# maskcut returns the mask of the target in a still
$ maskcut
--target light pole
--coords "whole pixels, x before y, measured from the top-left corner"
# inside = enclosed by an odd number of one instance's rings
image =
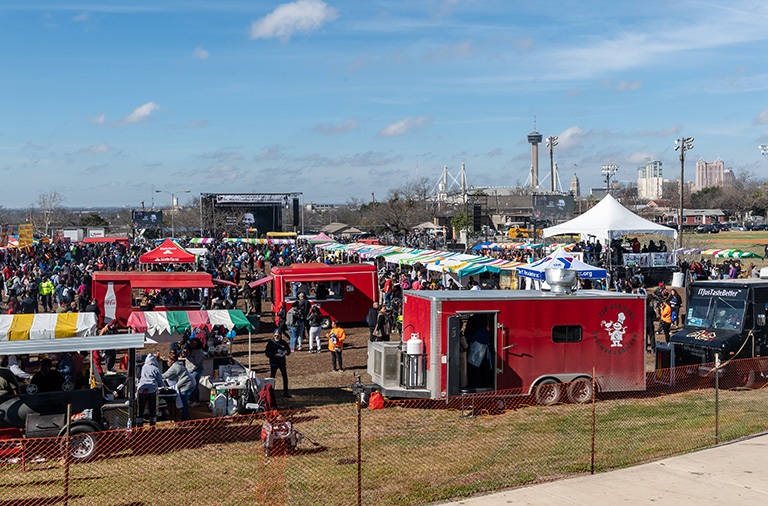
[[[606,188],[607,193],[610,193],[611,187],[611,177],[617,173],[619,166],[618,164],[605,164],[601,166],[601,172],[604,178],[605,178]]]
[[[694,137],[682,137],[675,140],[675,151],[680,151],[679,157],[681,164],[679,196],[678,236],[678,248],[683,248],[683,220],[684,198],[684,172],[685,152],[693,148]]]
[[[173,192],[162,190],[155,190],[156,193],[166,193],[171,195],[171,215],[172,233],[172,237],[175,238],[175,224],[174,219],[175,213],[175,209],[177,201],[176,198],[177,194],[189,193],[192,192],[188,190]]]
[[[551,182],[551,191],[554,193],[556,190],[556,178],[555,167],[553,159],[553,150],[554,146],[558,145],[558,136],[551,136],[546,139],[549,148],[550,154]]]

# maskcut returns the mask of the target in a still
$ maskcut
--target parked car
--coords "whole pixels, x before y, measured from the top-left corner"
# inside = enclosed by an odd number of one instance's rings
[[[696,233],[707,233],[711,234],[715,233],[719,233],[720,229],[716,226],[711,224],[703,224],[696,227],[695,230]]]

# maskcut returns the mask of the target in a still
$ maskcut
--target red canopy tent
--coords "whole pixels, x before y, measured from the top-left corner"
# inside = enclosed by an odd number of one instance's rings
[[[196,255],[190,253],[170,239],[166,239],[160,246],[140,256],[139,261],[143,264],[172,263],[196,263]]]

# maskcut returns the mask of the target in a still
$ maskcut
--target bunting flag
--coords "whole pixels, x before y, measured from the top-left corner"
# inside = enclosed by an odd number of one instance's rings
[[[141,311],[133,312],[128,320],[128,326],[136,332],[143,332],[152,337],[162,334],[182,334],[193,329],[201,328],[207,331],[214,326],[221,325],[228,329],[253,329],[252,325],[241,310],[210,310],[206,311]]]

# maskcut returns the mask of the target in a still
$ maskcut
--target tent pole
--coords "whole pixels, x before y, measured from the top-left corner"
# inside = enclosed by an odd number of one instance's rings
[[[251,340],[252,333],[251,335],[251,331],[249,328],[248,347],[248,368],[249,372],[252,368],[251,349],[251,345],[252,339]]]

